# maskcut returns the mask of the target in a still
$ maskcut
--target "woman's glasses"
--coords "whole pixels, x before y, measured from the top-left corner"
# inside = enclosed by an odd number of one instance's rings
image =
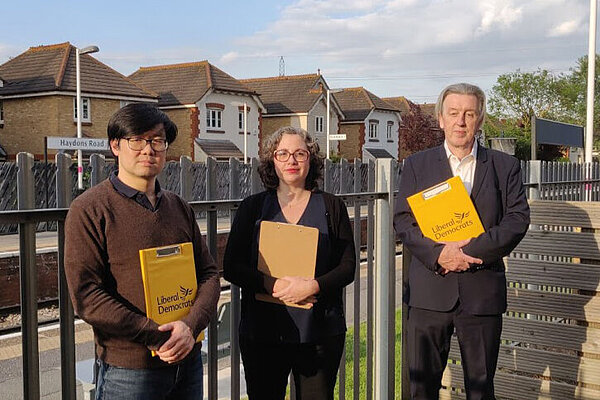
[[[285,162],[289,160],[291,155],[297,162],[304,162],[308,160],[310,156],[310,154],[307,150],[299,149],[292,153],[285,149],[281,149],[274,152],[274,157],[277,161],[281,162]]]

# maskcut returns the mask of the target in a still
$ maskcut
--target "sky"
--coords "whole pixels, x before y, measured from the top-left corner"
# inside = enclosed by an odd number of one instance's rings
[[[417,103],[434,102],[439,92],[448,84],[465,81],[476,84],[489,93],[499,75],[516,71],[531,72],[541,68],[557,73],[567,73],[588,50],[589,0],[304,0],[204,1],[172,0],[118,1],[31,0],[20,2],[4,2],[0,8],[0,64],[34,46],[68,42],[79,47],[96,45],[101,49],[94,57],[125,75],[129,75],[140,67],[207,60],[233,77],[240,79],[279,75],[281,56],[285,64],[285,75],[305,74],[320,71],[330,88],[363,87],[381,97],[404,96]]]

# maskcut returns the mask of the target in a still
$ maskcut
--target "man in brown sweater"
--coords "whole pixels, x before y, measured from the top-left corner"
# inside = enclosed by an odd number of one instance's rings
[[[118,172],[112,174],[109,179],[86,191],[73,202],[66,219],[65,268],[70,294],[77,314],[93,327],[99,368],[96,386],[96,399],[203,399],[203,373],[200,343],[196,344],[196,338],[216,313],[216,305],[220,291],[217,269],[196,224],[194,212],[186,202],[175,194],[161,189],[156,177],[164,167],[168,145],[175,140],[177,128],[163,112],[148,104],[129,104],[113,115],[107,129],[111,150],[118,159]],[[161,325],[146,317],[144,295],[138,250],[174,244],[183,242],[193,242],[198,291],[189,314],[180,320]],[[157,356],[153,358],[150,351],[155,349]]]

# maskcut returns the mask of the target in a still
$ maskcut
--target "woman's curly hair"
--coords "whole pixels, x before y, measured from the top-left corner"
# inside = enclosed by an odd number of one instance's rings
[[[279,185],[279,179],[276,173],[274,163],[274,153],[278,146],[284,134],[290,134],[299,135],[304,141],[310,154],[309,159],[309,171],[305,181],[305,187],[308,191],[318,188],[318,182],[322,179],[323,157],[320,153],[319,145],[307,131],[301,128],[287,126],[279,129],[273,134],[266,139],[259,154],[259,162],[258,171],[261,179],[266,189],[276,189]]]

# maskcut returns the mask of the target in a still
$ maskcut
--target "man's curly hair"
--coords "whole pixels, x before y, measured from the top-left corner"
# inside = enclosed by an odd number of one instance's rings
[[[320,153],[319,145],[307,131],[301,128],[287,126],[279,129],[265,140],[261,149],[259,156],[259,161],[258,171],[261,179],[266,189],[276,189],[279,185],[279,179],[276,173],[274,163],[274,153],[278,146],[284,134],[288,134],[299,135],[304,141],[310,154],[309,159],[309,171],[305,183],[305,187],[308,191],[318,188],[318,182],[322,179],[323,157]]]

